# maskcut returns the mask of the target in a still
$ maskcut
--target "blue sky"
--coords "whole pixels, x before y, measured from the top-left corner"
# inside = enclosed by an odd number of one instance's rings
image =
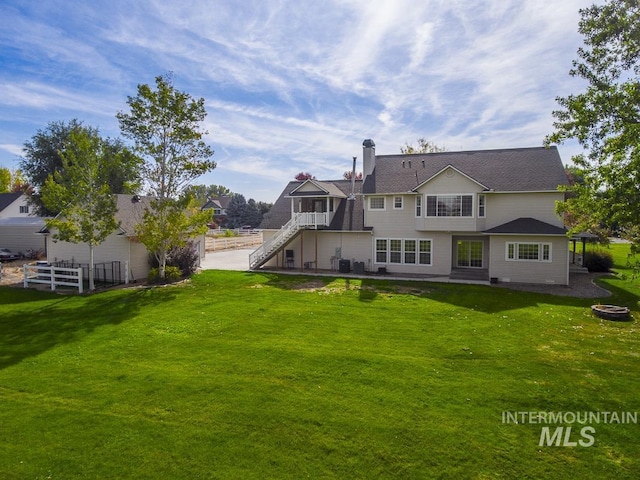
[[[218,168],[197,180],[203,184],[220,184],[255,200],[273,201],[297,172],[308,171],[320,179],[340,179],[357,155],[361,171],[362,140],[373,138],[379,154],[399,153],[400,146],[424,137],[452,151],[538,146],[552,129],[552,112],[556,107],[555,97],[580,92],[584,85],[567,74],[583,38],[577,33],[578,11],[594,2],[585,0],[290,0],[180,0],[135,1],[3,0],[0,6],[0,166],[17,169],[23,143],[50,122],[77,118],[110,138],[120,136],[115,113],[126,108],[126,97],[135,95],[137,84],[154,84],[155,76],[172,71],[176,88],[206,100],[208,137]],[[574,142],[558,147],[565,164],[580,150]]]

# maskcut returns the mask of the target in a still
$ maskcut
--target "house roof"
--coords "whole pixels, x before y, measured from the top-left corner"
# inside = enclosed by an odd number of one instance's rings
[[[448,167],[452,167],[489,190],[507,192],[526,192],[555,191],[559,185],[567,185],[568,181],[557,148],[553,147],[541,147],[491,150],[403,155],[376,155],[374,172],[365,179],[363,192],[367,194],[380,194],[410,192]]]
[[[36,232],[40,229],[45,225],[46,217],[11,217],[9,218],[4,218],[0,219],[0,226],[29,226],[34,228]]]
[[[566,236],[567,231],[563,228],[552,225],[533,218],[520,218],[484,231],[483,233],[488,234],[521,235],[551,235]]]
[[[116,194],[116,200],[117,210],[115,215],[116,221],[120,222],[120,228],[125,236],[135,236],[135,228],[137,224],[141,223],[145,210],[149,207],[152,197],[148,197],[136,195]]]
[[[297,197],[306,196],[331,196],[339,198],[345,198],[346,194],[332,182],[328,181],[319,181],[312,179],[307,179],[298,186],[288,193],[291,197],[295,196]],[[302,187],[309,183],[311,184],[318,190],[312,191],[301,190]]]
[[[16,192],[18,193],[0,193],[0,212],[6,208],[14,202],[24,194],[20,192]]]
[[[364,229],[363,207],[362,192],[362,180],[356,180],[354,186],[355,200],[344,199],[338,203],[331,224],[327,229],[334,230],[360,231]],[[296,191],[305,181],[291,181],[283,191],[261,223],[259,228],[268,229],[279,229],[291,219],[291,193]],[[332,196],[345,198],[351,192],[351,180],[335,180],[333,181],[314,181],[320,184],[328,191],[332,192]]]
[[[231,196],[223,196],[221,197],[214,197],[208,198],[207,202],[201,207],[201,210],[217,208],[222,209],[226,209],[231,201]]]

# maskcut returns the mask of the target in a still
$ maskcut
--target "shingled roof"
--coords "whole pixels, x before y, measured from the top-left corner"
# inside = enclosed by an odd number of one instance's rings
[[[533,218],[519,218],[517,219],[495,227],[484,231],[483,233],[490,234],[524,235],[553,235],[566,236],[567,231],[563,228],[558,227],[538,220]]]
[[[17,193],[0,193],[0,212],[6,208],[19,198],[19,197],[23,194],[19,192]]]
[[[475,151],[403,155],[376,155],[374,172],[365,179],[363,192],[369,194],[378,194],[401,193],[411,191],[437,174],[450,166],[469,177],[488,190],[507,192],[528,192],[555,191],[559,185],[567,185],[568,182],[561,159],[556,147],[524,148]]]
[[[362,180],[356,180],[354,186],[355,200],[351,200],[343,199],[350,193],[351,187],[351,180],[340,180],[326,181],[315,181],[322,185],[325,190],[329,191],[337,197],[344,197],[338,204],[331,223],[327,229],[332,230],[361,231],[365,229],[364,228],[363,205],[362,200]],[[269,212],[264,218],[259,227],[263,229],[279,229],[291,219],[291,194],[305,182],[303,181],[291,181],[278,198]]]

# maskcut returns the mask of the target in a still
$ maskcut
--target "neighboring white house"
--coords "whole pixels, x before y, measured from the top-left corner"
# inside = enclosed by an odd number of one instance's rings
[[[31,208],[28,204],[28,196],[22,193],[0,193],[0,219],[5,218],[28,217],[30,213]]]
[[[36,233],[44,226],[45,218],[30,216],[32,207],[28,203],[28,196],[22,193],[0,193],[0,247],[9,249],[16,253],[25,252],[30,249],[36,251],[45,249],[45,242],[42,236]]]
[[[116,219],[120,223],[120,227],[107,237],[105,241],[94,248],[94,264],[111,264],[118,261],[120,265],[120,278],[124,281],[126,277],[131,281],[146,278],[150,269],[150,255],[145,246],[138,241],[135,232],[136,225],[142,221],[145,210],[148,206],[148,198],[135,195],[118,194]],[[45,230],[47,258],[49,263],[64,262],[79,264],[89,264],[89,247],[85,244],[76,244],[53,239],[51,232]],[[193,239],[201,259],[205,257],[205,239],[203,235]],[[129,271],[124,271],[125,264],[128,265]]]
[[[565,197],[557,186],[567,184],[567,178],[557,148],[530,148],[403,155],[376,155],[373,140],[363,142],[363,179],[352,182],[347,180],[290,182],[263,221],[265,243],[250,256],[251,267],[287,267],[361,272],[366,271],[428,277],[446,276],[451,278],[489,280],[507,282],[565,284],[569,282],[569,258],[568,239],[561,219],[555,213],[555,203]]]

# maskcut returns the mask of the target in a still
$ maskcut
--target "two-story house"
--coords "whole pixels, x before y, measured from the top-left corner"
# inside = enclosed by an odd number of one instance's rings
[[[569,258],[568,239],[561,219],[555,213],[555,202],[564,199],[557,187],[568,183],[557,148],[532,148],[402,155],[376,155],[374,141],[366,139],[363,144],[363,180],[355,180],[290,182],[263,223],[265,243],[250,256],[251,267],[288,267],[346,271],[345,262],[356,271],[385,272],[398,275],[489,280],[507,282],[569,284]]]
[[[225,226],[227,222],[227,209],[229,204],[231,200],[231,196],[221,196],[217,197],[212,197],[208,198],[207,202],[201,207],[201,210],[209,210],[212,212],[211,221],[220,226]]]

